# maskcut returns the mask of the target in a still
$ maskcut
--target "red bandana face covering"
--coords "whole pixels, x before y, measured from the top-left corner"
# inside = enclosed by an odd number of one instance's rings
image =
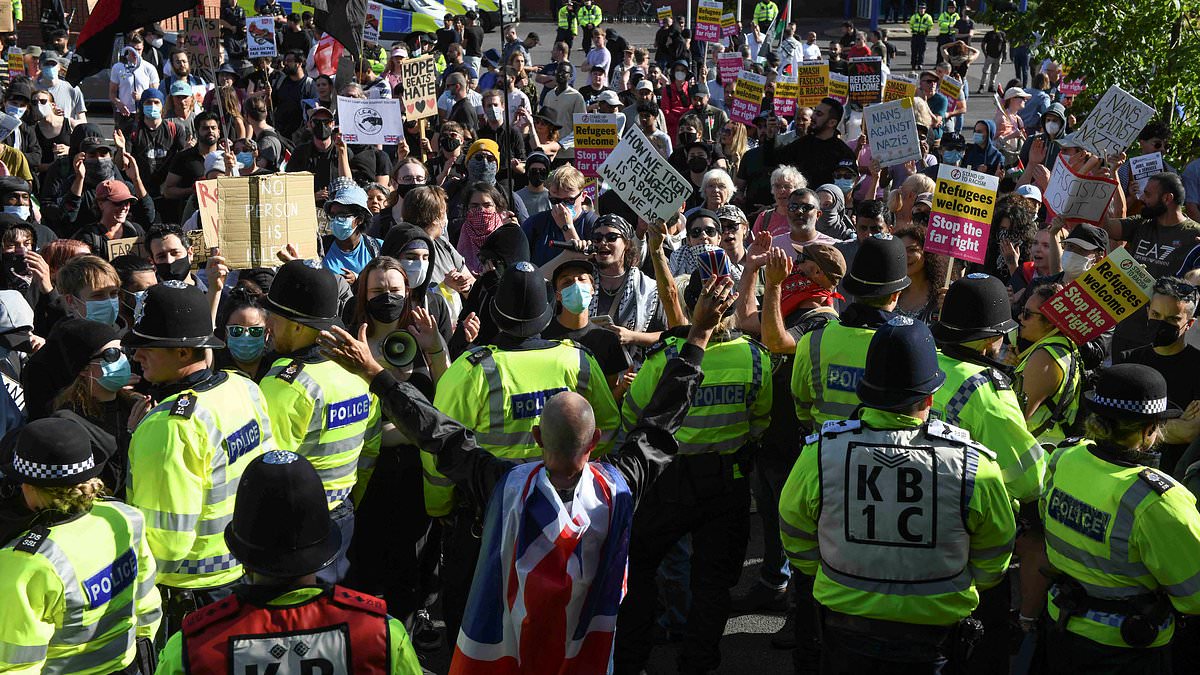
[[[831,299],[842,299],[842,296],[832,289],[826,289],[800,273],[794,272],[783,281],[781,292],[781,314],[786,317],[796,310],[801,304],[815,300],[821,305],[832,305]]]

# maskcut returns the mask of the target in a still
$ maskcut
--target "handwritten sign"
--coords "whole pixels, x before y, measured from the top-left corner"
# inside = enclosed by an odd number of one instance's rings
[[[752,125],[754,119],[759,115],[764,94],[764,89],[766,80],[765,76],[743,70],[738,75],[729,109],[730,120]]]
[[[943,94],[946,98],[952,101],[963,99],[962,82],[959,80],[950,76],[944,76],[938,85],[939,93]]]
[[[219,247],[230,268],[272,267],[281,264],[275,254],[289,243],[295,246],[301,258],[317,258],[317,221],[313,192],[313,177],[311,173],[297,172],[244,177],[222,177],[212,180],[196,182],[196,194],[206,245]]]
[[[1123,248],[1116,248],[1105,258],[1041,305],[1040,310],[1046,319],[1059,328],[1062,333],[1078,345],[1094,339],[1121,321],[1133,315],[1149,301],[1155,281],[1152,275]]]
[[[872,159],[876,160],[883,166],[893,166],[912,160],[922,159],[911,98],[904,98],[867,107],[864,112],[864,119],[869,141]]]
[[[773,99],[773,109],[777,117],[793,117],[797,112],[796,97],[799,87],[794,76],[784,76],[777,79]]]
[[[574,132],[575,166],[585,176],[598,176],[598,167],[606,160],[618,143],[617,116],[613,114],[574,113]]]
[[[849,102],[857,103],[864,107],[881,101],[883,88],[882,73],[882,57],[855,57],[850,60],[848,73],[849,77]]]
[[[1078,142],[1091,153],[1101,157],[1106,157],[1124,152],[1155,114],[1153,109],[1114,84],[1108,89],[1081,126],[1072,136]]]
[[[739,29],[737,19],[733,13],[722,14],[721,21],[721,37],[731,37],[736,35],[739,33]]]
[[[1051,215],[1058,215],[1069,220],[1078,220],[1098,225],[1105,217],[1105,213],[1118,185],[1116,181],[1097,176],[1086,176],[1076,173],[1066,161],[1057,161],[1051,174],[1048,186],[1044,193],[1044,202]]]
[[[401,102],[396,99],[365,99],[337,96],[337,105],[339,126],[343,140],[348,143],[368,145],[397,145],[403,135],[403,122],[401,112]]]
[[[363,42],[380,43],[380,31],[383,21],[383,6],[376,2],[372,1],[367,2],[365,19],[363,31]]]
[[[660,24],[663,25],[672,18],[673,14],[671,6],[662,6],[657,8],[657,18]]]
[[[720,82],[724,85],[734,82],[737,78],[737,74],[743,67],[743,60],[740,53],[721,53],[716,56]]]
[[[652,221],[656,218],[669,219],[693,192],[690,183],[676,172],[665,159],[654,148],[636,125],[628,125],[620,142],[598,170],[600,176],[634,212],[647,221]]]
[[[822,99],[829,95],[830,85],[830,73],[828,64],[823,62],[802,62],[796,66],[797,86],[797,107],[815,107]]]
[[[122,255],[133,254],[144,258],[148,257],[143,244],[143,238],[138,236],[133,237],[112,239],[106,242],[107,253],[107,259],[110,261]]]
[[[183,17],[183,32],[176,38],[181,42],[180,46],[188,56],[192,71],[211,82],[216,80],[215,75],[220,65],[220,27],[218,19],[199,17]]]
[[[699,0],[696,23],[694,28],[693,39],[708,42],[715,42],[721,39],[721,19],[723,12],[723,3],[717,0]]]
[[[884,87],[883,98],[884,102],[888,102],[905,98],[911,98],[916,95],[917,85],[915,79],[894,74],[891,74],[887,79]]]
[[[437,115],[436,91],[437,73],[433,55],[428,55],[417,58],[402,60],[400,64],[400,77],[397,95],[403,102],[403,119],[410,121]]]
[[[1129,162],[1131,181],[1135,181],[1138,188],[1138,194],[1142,194],[1146,187],[1146,183],[1149,177],[1164,170],[1164,164],[1161,152],[1155,152],[1130,158]]]
[[[844,105],[849,99],[849,78],[845,75],[831,72],[827,74],[829,78],[828,92],[828,96]]]
[[[999,179],[995,176],[957,167],[942,165],[939,170],[924,251],[945,255],[975,263],[983,263],[986,253],[988,237],[995,209]]]

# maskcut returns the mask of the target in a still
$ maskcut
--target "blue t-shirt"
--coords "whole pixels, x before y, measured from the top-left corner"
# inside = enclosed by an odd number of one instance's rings
[[[322,262],[324,267],[334,274],[339,275],[347,269],[358,275],[366,265],[377,256],[381,244],[379,240],[363,235],[360,239],[359,245],[350,252],[343,251],[336,243],[330,245]]]
[[[530,244],[531,262],[540,267],[562,253],[562,249],[553,248],[548,244],[552,240],[560,241],[564,239],[562,231],[554,221],[550,209],[530,216],[522,225],[523,229]],[[592,226],[598,218],[594,212],[586,211],[575,219],[574,226],[581,237],[586,241],[590,234]]]

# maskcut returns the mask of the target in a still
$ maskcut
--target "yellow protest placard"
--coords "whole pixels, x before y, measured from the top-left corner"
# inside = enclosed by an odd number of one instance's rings
[[[776,115],[782,117],[786,116],[791,117],[795,115],[796,111],[796,98],[799,88],[799,86],[794,77],[785,77],[777,78],[773,100],[773,107]]]
[[[902,76],[891,75],[886,79],[883,95],[884,102],[914,97],[916,94],[917,85],[916,81]]]
[[[962,82],[950,76],[946,76],[941,79],[938,88],[939,92],[952,101],[962,99]]]
[[[813,107],[820,103],[821,99],[830,94],[830,76],[828,64],[805,62],[796,66],[797,82],[796,100],[799,107]]]
[[[830,73],[829,77],[828,96],[845,104],[849,96],[849,81],[847,76],[835,73]]]
[[[660,24],[665,24],[665,22],[671,19],[673,15],[671,6],[667,6],[657,7],[657,18]]]
[[[760,112],[765,88],[765,76],[748,71],[740,71],[735,85],[732,104],[729,109],[730,120],[751,125]]]
[[[1092,268],[1045,302],[1040,308],[1046,319],[1055,325],[1074,342],[1081,344],[1088,342],[1121,321],[1133,315],[1148,302],[1155,281],[1152,275],[1123,248],[1117,248]]]
[[[718,42],[721,37],[721,22],[723,11],[723,2],[712,0],[699,0],[693,39],[708,42]]]

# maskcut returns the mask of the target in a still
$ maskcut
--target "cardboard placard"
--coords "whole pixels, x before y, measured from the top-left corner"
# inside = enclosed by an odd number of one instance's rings
[[[277,55],[276,40],[276,24],[273,16],[246,17],[246,28],[248,57],[252,59],[260,57],[273,57]]]
[[[693,33],[693,39],[708,42],[715,42],[720,40],[721,34],[721,19],[723,12],[723,3],[718,0],[699,0],[695,27]]]
[[[946,255],[973,263],[982,263],[985,258],[990,227],[993,219],[999,181],[998,177],[963,168],[941,165],[939,170],[924,250],[931,253]]]
[[[721,37],[730,37],[738,34],[739,31],[737,19],[733,13],[727,13],[722,15],[721,20]]]
[[[1124,152],[1155,114],[1155,110],[1114,84],[1108,89],[1077,131],[1070,135],[1093,154],[1103,158]]]
[[[437,114],[437,73],[434,58],[431,54],[413,59],[407,59],[400,62],[401,74],[397,97],[403,101],[403,119],[408,121],[426,118]]]
[[[869,106],[864,111],[864,122],[868,136],[872,159],[877,160],[883,167],[894,166],[912,160],[922,159],[911,97],[897,100]]]
[[[383,21],[383,6],[373,1],[367,1],[363,32],[363,42],[379,43],[380,39],[380,32]]]
[[[178,35],[179,45],[188,56],[192,72],[211,82],[215,82],[215,75],[220,66],[220,51],[219,44],[221,35],[219,20],[214,18],[194,17],[183,17],[183,31]]]
[[[836,100],[845,105],[849,99],[849,77],[838,73],[830,72],[829,75],[828,96]]]
[[[849,102],[857,103],[864,107],[882,101],[883,82],[882,77],[882,57],[876,56],[872,57],[861,57],[850,59],[849,67]]]
[[[737,78],[737,74],[742,70],[744,64],[740,53],[722,53],[717,55],[718,76],[720,82],[724,85],[734,82]]]
[[[895,74],[890,74],[885,83],[883,97],[884,102],[915,97],[917,89],[917,83],[915,79],[908,77]]]
[[[951,101],[962,100],[963,96],[962,89],[963,85],[961,81],[950,76],[946,76],[941,79],[938,86],[938,91]]]
[[[144,247],[143,238],[139,236],[113,239],[106,242],[106,258],[110,261],[121,255],[133,254],[143,258],[150,258]]]
[[[1078,345],[1088,342],[1135,313],[1150,300],[1155,279],[1124,247],[1114,249],[1108,256],[1041,305],[1040,310],[1046,319],[1058,327],[1061,332]]]
[[[5,32],[10,32],[14,31],[14,22],[12,0],[0,0],[0,31]]]
[[[669,219],[693,192],[690,183],[671,167],[670,163],[657,152],[637,126],[631,123],[626,129],[620,142],[598,170],[599,175],[638,215],[650,223],[656,218]]]
[[[773,98],[773,109],[776,116],[783,117],[793,117],[796,113],[796,97],[798,90],[798,85],[794,76],[781,76],[776,82]]]
[[[297,172],[244,177],[222,177],[207,181],[196,181],[197,198],[206,245],[219,248],[229,268],[273,267],[281,264],[275,254],[291,243],[303,259],[317,259],[317,220],[313,191],[313,177],[311,173]]]
[[[764,89],[766,80],[765,76],[744,70],[739,72],[735,85],[732,99],[727,99],[730,105],[728,111],[731,120],[750,125],[760,112],[764,94]]]
[[[1144,192],[1149,177],[1164,170],[1164,163],[1161,151],[1130,158],[1129,163],[1131,180],[1137,183],[1139,195]]]
[[[616,114],[582,113],[575,113],[573,121],[574,129],[575,167],[585,176],[599,176],[597,169],[608,157],[619,142]]]
[[[815,107],[822,99],[830,94],[830,73],[828,64],[823,62],[804,62],[797,65],[796,69],[797,79],[797,107]]]
[[[1066,161],[1057,161],[1051,174],[1043,200],[1051,215],[1059,215],[1065,219],[1082,221],[1098,225],[1105,217],[1106,211],[1118,185],[1117,181],[1097,176],[1084,176],[1075,172]]]
[[[660,24],[664,24],[672,18],[673,14],[671,6],[661,6],[657,8],[657,19]]]
[[[343,140],[348,143],[368,145],[397,145],[403,136],[403,123],[400,100],[394,99],[362,99],[338,96],[337,101],[338,120]]]

